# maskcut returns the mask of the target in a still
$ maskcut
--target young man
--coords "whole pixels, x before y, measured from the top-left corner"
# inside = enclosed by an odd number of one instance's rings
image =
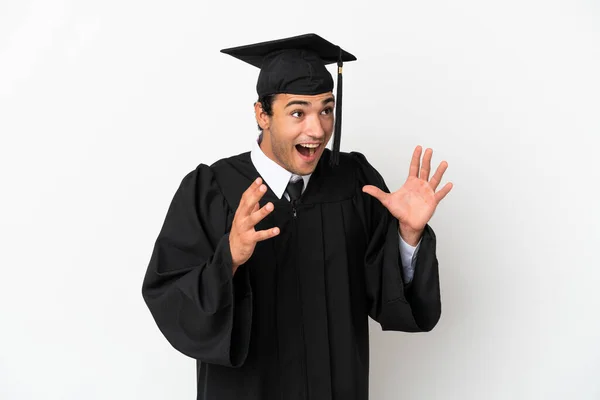
[[[355,60],[354,56],[313,34],[229,49],[222,51],[261,68],[257,86],[259,100],[255,105],[256,119],[262,132],[252,151],[221,160],[210,166],[202,164],[185,176],[172,201],[156,243],[143,284],[143,297],[164,337],[179,351],[197,360],[198,399],[297,400],[363,400],[368,398],[369,349],[368,316],[387,330],[414,332],[430,331],[440,318],[441,308],[435,234],[427,224],[441,199],[451,190],[451,183],[436,191],[448,164],[442,163],[429,179],[432,152],[428,148],[421,163],[422,148],[415,148],[407,180],[399,190],[390,194],[382,178],[361,153],[339,153],[341,118],[341,70],[343,61]],[[337,107],[333,92],[333,79],[324,65],[338,62]],[[336,125],[333,152],[326,148]]]

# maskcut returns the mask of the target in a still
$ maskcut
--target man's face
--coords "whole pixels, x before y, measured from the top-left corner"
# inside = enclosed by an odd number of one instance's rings
[[[273,102],[272,108],[273,116],[268,118],[263,115],[263,121],[267,122],[268,128],[263,130],[263,139],[261,146],[264,153],[288,171],[300,175],[306,175],[313,172],[332,134],[334,126],[334,98],[331,92],[317,95],[298,95],[278,94]]]

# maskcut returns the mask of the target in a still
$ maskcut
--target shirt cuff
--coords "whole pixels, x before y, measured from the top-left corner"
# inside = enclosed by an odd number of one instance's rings
[[[398,234],[399,238],[399,246],[401,262],[403,273],[404,280],[406,284],[410,283],[413,279],[415,266],[416,262],[416,254],[420,246],[422,238],[419,241],[416,246],[412,246],[403,240],[399,232]]]

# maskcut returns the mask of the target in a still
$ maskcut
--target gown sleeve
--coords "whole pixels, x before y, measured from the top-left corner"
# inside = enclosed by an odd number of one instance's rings
[[[358,166],[358,191],[365,225],[368,237],[368,243],[365,258],[365,277],[369,311],[369,315],[385,330],[412,332],[424,332],[432,330],[439,320],[441,313],[440,288],[435,234],[429,225],[426,226],[415,256],[416,260],[413,278],[409,284],[404,283],[398,241],[399,223],[377,199],[362,191],[363,185],[373,185],[388,193],[390,193],[381,175],[372,167],[361,153],[353,152],[352,156],[356,159]]]
[[[242,265],[232,277],[232,262],[229,244],[229,235],[233,214],[219,188],[212,171],[208,166],[201,164],[193,171],[186,175],[175,193],[156,241],[142,285],[142,296],[160,331],[174,348],[186,355],[200,361],[232,367],[240,367],[246,358],[249,346],[252,311],[252,294],[246,269]]]

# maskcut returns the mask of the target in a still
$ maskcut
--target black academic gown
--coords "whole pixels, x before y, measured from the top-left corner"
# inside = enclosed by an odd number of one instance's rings
[[[282,230],[277,237],[258,243],[252,256],[233,276],[228,234],[241,195],[258,176],[248,153],[221,160],[210,166],[202,164],[184,178],[174,197],[155,245],[143,284],[143,297],[162,333],[174,348],[197,361],[198,400],[364,400],[368,398],[369,353],[368,316],[378,322],[384,330],[418,332],[431,330],[439,320],[441,309],[435,233],[427,226],[418,252],[414,277],[409,286],[402,279],[397,220],[374,198],[362,192],[363,185],[371,184],[388,191],[383,179],[361,153],[340,153],[340,166],[329,167],[330,150],[326,150],[295,208],[285,198],[280,200],[269,188],[260,203],[273,202],[276,209],[255,228],[266,229],[277,226]]]

